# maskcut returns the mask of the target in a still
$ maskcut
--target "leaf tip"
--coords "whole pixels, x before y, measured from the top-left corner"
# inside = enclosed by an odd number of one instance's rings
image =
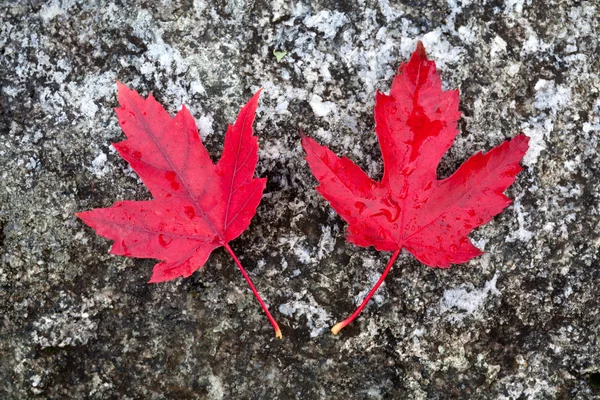
[[[526,148],[528,148],[530,139],[530,137],[523,133],[521,133],[514,138],[523,143]]]
[[[256,91],[250,100],[249,103],[252,102],[256,102],[254,103],[258,104],[258,100],[264,88],[261,87]]]
[[[510,150],[510,152],[514,152],[514,153],[518,158],[517,162],[521,161],[529,149],[529,145],[530,137],[523,133],[521,133],[504,143],[507,143]]]
[[[119,91],[123,90],[124,89],[128,89],[128,87],[120,81],[117,78],[116,83],[118,92]]]
[[[422,59],[427,59],[427,56],[425,48],[422,42],[422,41],[419,40],[416,47],[415,54],[419,56]]]
[[[162,282],[163,280],[160,279],[160,278],[153,274],[149,281],[148,280],[147,284],[151,284],[158,283]]]
[[[301,127],[299,126],[298,128],[299,134],[302,140],[307,137],[307,136]]]
[[[89,211],[82,211],[74,213],[76,217],[83,221],[86,224],[88,224],[88,219]]]
[[[164,267],[166,262],[162,261],[155,265],[153,269],[151,277],[147,284],[151,284],[169,281],[177,277],[177,275],[170,275],[166,273]]]

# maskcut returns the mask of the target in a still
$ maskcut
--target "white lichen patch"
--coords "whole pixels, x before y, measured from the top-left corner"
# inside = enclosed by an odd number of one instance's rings
[[[309,103],[314,113],[318,117],[322,117],[327,115],[335,111],[336,107],[334,103],[329,101],[324,101],[321,97],[317,95],[313,95],[310,99]]]
[[[534,165],[542,151],[546,149],[549,136],[554,132],[554,121],[558,113],[570,103],[571,99],[571,89],[564,85],[556,85],[554,81],[539,79],[535,85],[535,100],[533,104],[536,109],[540,111],[539,115],[530,119],[529,121],[523,124],[523,132],[530,137],[529,149],[523,161],[525,165],[530,166]]]
[[[223,383],[220,377],[212,374],[207,377],[210,383],[209,394],[209,398],[212,400],[222,400],[225,396],[225,392],[223,387]]]
[[[407,60],[415,49],[417,40],[421,40],[423,42],[429,58],[435,60],[437,68],[443,70],[452,66],[459,65],[463,60],[465,53],[464,49],[454,46],[448,41],[441,28],[437,28],[419,37],[415,37],[414,39],[409,39],[403,42],[401,48],[401,54],[403,54],[405,60]]]
[[[202,140],[205,140],[208,136],[213,134],[214,133],[213,124],[214,120],[212,116],[210,115],[205,115],[197,119],[197,126]]]
[[[335,235],[332,235],[332,228],[325,225],[321,227],[322,233],[318,246],[318,250],[317,257],[320,261],[324,257],[329,254],[334,250],[335,244],[335,236],[337,236],[338,230],[335,226],[333,230]]]
[[[297,321],[300,316],[305,316],[307,320],[307,326],[310,331],[310,337],[317,337],[327,330],[331,324],[331,318],[326,310],[318,305],[311,294],[306,290],[304,290],[300,293],[295,293],[294,296],[295,300],[279,305],[279,312],[289,317],[293,317]]]
[[[39,12],[39,15],[45,23],[47,23],[56,17],[61,15],[65,15],[69,10],[72,7],[76,4],[76,0],[52,0],[43,5]]]
[[[558,111],[568,105],[571,100],[571,89],[564,85],[558,85],[553,81],[541,79],[536,82],[534,89],[536,90],[535,97],[534,107],[540,110],[548,110],[552,116],[556,115]]]
[[[498,35],[494,37],[490,51],[490,55],[492,58],[497,57],[502,54],[506,52],[507,44],[505,40],[499,36]]]
[[[546,140],[553,131],[554,127],[551,119],[544,119],[534,118],[529,121],[524,123],[521,129],[530,139],[529,143],[529,147],[525,156],[523,159],[523,164],[530,167],[536,164],[540,155],[547,147]]]
[[[510,233],[508,237],[506,238],[506,242],[513,242],[517,240],[527,242],[531,240],[533,233],[525,228],[527,223],[526,219],[530,214],[524,211],[520,200],[522,196],[515,199],[513,203],[513,207],[517,217],[518,225],[518,229]]]
[[[314,15],[307,15],[303,21],[306,26],[310,28],[315,28],[323,34],[323,38],[327,39],[334,37],[342,26],[348,22],[348,18],[342,13],[337,11],[323,10]]]
[[[97,157],[93,160],[89,169],[96,177],[100,178],[107,174],[111,169],[109,165],[107,165],[107,156],[104,152],[100,152]]]
[[[452,323],[457,323],[469,316],[476,316],[481,315],[481,310],[487,299],[490,294],[497,295],[501,295],[496,287],[496,283],[499,276],[497,272],[492,279],[486,283],[482,289],[476,289],[470,284],[466,284],[460,287],[445,290],[443,296],[439,302],[439,309],[441,314],[445,314],[445,318]]]

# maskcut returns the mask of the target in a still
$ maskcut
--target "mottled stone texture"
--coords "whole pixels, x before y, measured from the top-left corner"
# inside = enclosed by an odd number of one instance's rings
[[[0,399],[48,398],[137,399],[535,399],[600,398],[600,78],[600,5],[596,0],[380,1],[215,0],[139,1],[0,1]],[[375,90],[387,91],[399,62],[407,59],[419,38],[437,63],[447,88],[461,88],[461,135],[440,166],[439,176],[447,176],[474,151],[486,150],[521,131],[533,138],[525,169],[508,192],[516,203],[471,237],[487,254],[466,264],[442,271],[425,267],[408,254],[403,254],[374,300],[359,319],[335,338],[327,328],[351,312],[380,274],[390,254],[356,247],[344,241],[344,223],[314,190],[315,181],[304,162],[297,133],[299,127],[340,154],[346,154],[377,178],[382,169],[372,120]],[[76,219],[73,212],[110,205],[120,199],[149,199],[148,192],[110,145],[124,138],[111,107],[116,107],[116,78],[144,94],[151,92],[173,113],[184,103],[192,110],[211,155],[219,157],[226,125],[258,87],[264,88],[256,125],[261,147],[258,175],[270,178],[265,196],[249,229],[233,245],[282,327],[284,339],[279,341],[229,256],[220,248],[192,278],[148,286],[153,261],[109,256],[110,242],[98,236]],[[288,52],[278,63],[273,51]]]

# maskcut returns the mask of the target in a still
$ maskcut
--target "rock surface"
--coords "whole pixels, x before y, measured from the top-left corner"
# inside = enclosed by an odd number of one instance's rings
[[[599,4],[594,0],[417,1],[363,0],[355,1],[218,0],[136,1],[1,1],[0,8],[0,399],[48,398],[137,399],[445,399],[449,398],[500,399],[600,398],[600,40]],[[304,161],[297,133],[298,126],[337,152],[347,155],[377,178],[382,168],[372,120],[375,90],[387,91],[399,63],[407,59],[420,38],[436,62],[447,88],[461,88],[461,133],[438,171],[446,177],[472,153],[488,149],[522,130],[533,139],[524,170],[507,193],[516,200],[506,211],[471,236],[486,255],[447,270],[429,269],[404,252],[375,298],[359,319],[335,337],[327,329],[352,311],[381,272],[390,255],[353,246],[344,240],[344,223],[314,190],[315,182]],[[213,157],[219,156],[226,125],[258,87],[265,88],[255,128],[261,142],[258,174],[269,178],[266,194],[248,231],[232,244],[282,327],[284,339],[279,342],[230,257],[221,248],[192,278],[148,286],[153,261],[108,256],[110,242],[98,236],[76,219],[73,212],[110,205],[117,200],[150,198],[148,192],[110,145],[124,138],[111,107],[116,107],[116,78],[144,94],[151,92],[173,113],[184,103],[189,107]]]

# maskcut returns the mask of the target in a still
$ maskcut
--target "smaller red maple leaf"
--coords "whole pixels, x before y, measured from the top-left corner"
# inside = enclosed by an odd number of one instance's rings
[[[375,110],[376,130],[384,164],[384,172],[381,182],[374,181],[361,169],[346,157],[340,158],[330,150],[301,133],[307,161],[314,175],[320,184],[316,189],[348,224],[348,241],[363,247],[373,246],[380,251],[393,251],[392,256],[381,277],[358,308],[350,317],[334,326],[331,331],[336,334],[356,318],[382,283],[402,249],[406,249],[427,266],[446,268],[453,264],[464,263],[482,253],[466,236],[475,228],[488,222],[512,202],[503,193],[514,181],[521,168],[518,164],[528,150],[528,137],[522,134],[501,144],[485,154],[479,152],[470,158],[450,177],[438,181],[436,171],[442,157],[451,146],[458,132],[456,128],[460,115],[458,90],[443,92],[434,61],[428,60],[423,44],[419,41],[409,63],[402,63],[388,95],[377,92]]]
[[[253,178],[258,158],[258,140],[252,128],[260,92],[256,93],[240,111],[236,123],[227,130],[222,157],[215,166],[199,137],[194,119],[184,105],[173,119],[151,95],[146,99],[117,81],[120,107],[115,109],[122,129],[128,139],[113,145],[120,155],[131,165],[153,196],[151,201],[119,201],[111,207],[82,212],[75,214],[99,234],[114,241],[110,253],[129,257],[158,259],[162,261],[155,265],[150,284],[188,276],[204,265],[213,250],[223,246],[236,263],[275,330],[276,336],[281,339],[281,331],[239,260],[229,245],[230,241],[240,236],[249,225],[261,200],[267,178]]]

